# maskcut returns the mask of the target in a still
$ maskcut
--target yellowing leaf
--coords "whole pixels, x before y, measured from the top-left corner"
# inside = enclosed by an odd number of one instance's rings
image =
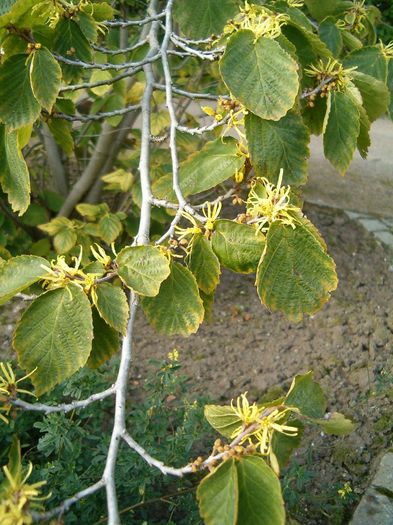
[[[228,220],[218,220],[215,224],[214,231],[212,237],[212,247],[221,264],[227,268],[235,272],[248,274],[256,271],[257,267],[265,246],[265,239],[263,235],[257,232],[253,227]]]
[[[42,48],[33,52],[30,64],[30,77],[32,90],[35,97],[41,105],[43,107],[50,113],[56,100],[60,86],[62,74],[60,66],[51,53],[46,48]]]
[[[118,255],[116,260],[118,267],[118,272],[119,276],[126,285],[135,292],[139,294],[151,297],[156,296],[159,292],[161,284],[169,275],[170,271],[168,258],[160,252],[158,248],[151,246],[133,246],[124,248]]]
[[[126,331],[129,311],[127,297],[122,289],[109,283],[104,283],[97,285],[93,296],[95,305],[99,314],[106,322],[109,325],[124,335]]]
[[[244,157],[238,156],[237,141],[229,137],[224,139],[220,139],[206,143],[203,148],[190,156],[180,165],[179,176],[180,186],[185,197],[203,192],[212,188],[232,177],[244,164]],[[175,195],[172,188],[172,176],[164,176],[157,180],[153,185],[153,193],[156,197],[171,200],[175,199]]]
[[[271,120],[280,120],[294,105],[299,88],[298,65],[290,55],[274,40],[261,36],[256,42],[254,32],[247,30],[240,30],[230,37],[224,54],[220,63],[220,71],[225,83],[234,97],[253,113],[264,119]]]
[[[38,396],[50,390],[56,385],[72,375],[81,367],[85,365],[91,351],[93,335],[92,316],[89,300],[81,288],[72,284],[66,287],[47,292],[34,300],[24,313],[17,327],[13,342],[21,368],[29,372],[37,368],[31,378]]]
[[[295,230],[291,227],[275,221],[269,228],[266,243],[266,248],[259,264],[256,279],[257,290],[262,303],[273,311],[280,310],[290,318],[296,320],[301,319],[304,313],[315,314],[330,297],[330,293],[337,288],[337,278],[334,261],[327,255],[320,240],[311,229],[302,224],[297,224]]]
[[[23,255],[12,258],[0,265],[0,304],[6,302],[16,294],[22,291],[45,276],[47,272],[41,267],[44,265],[48,265],[47,261],[41,257],[30,255]]]
[[[29,172],[18,142],[18,131],[10,131],[2,124],[0,124],[0,181],[3,191],[8,194],[8,199],[13,210],[21,215],[26,211],[30,203],[30,179]]]
[[[212,249],[210,241],[204,235],[199,235],[193,240],[188,267],[195,277],[199,287],[205,294],[209,294],[213,293],[219,283],[220,271],[220,264],[218,259]]]

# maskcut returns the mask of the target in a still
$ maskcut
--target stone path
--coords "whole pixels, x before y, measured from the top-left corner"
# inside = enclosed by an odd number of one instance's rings
[[[337,173],[324,157],[322,139],[318,137],[313,137],[311,145],[310,172],[309,182],[305,191],[305,199],[309,202],[341,209],[345,211],[351,218],[358,221],[379,240],[383,243],[393,247],[393,122],[387,119],[380,119],[372,125],[371,138],[372,143],[367,160],[362,159],[357,152],[347,174],[343,177]]]

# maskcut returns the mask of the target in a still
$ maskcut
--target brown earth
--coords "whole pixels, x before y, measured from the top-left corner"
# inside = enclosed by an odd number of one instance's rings
[[[342,504],[336,489],[348,480],[356,495],[362,494],[382,452],[391,445],[393,421],[392,417],[393,377],[389,372],[393,358],[393,274],[391,264],[393,256],[357,223],[352,221],[341,211],[309,205],[306,211],[322,232],[337,266],[340,283],[330,302],[316,315],[297,324],[291,323],[281,314],[271,313],[261,306],[253,284],[254,276],[243,276],[224,271],[217,293],[212,323],[202,326],[197,335],[186,339],[158,337],[145,321],[141,312],[138,317],[134,353],[133,380],[144,377],[150,359],[161,358],[174,348],[179,350],[182,370],[190,379],[191,392],[208,394],[215,400],[229,400],[247,390],[252,398],[258,399],[279,387],[287,389],[294,375],[312,370],[327,394],[330,411],[341,411],[357,423],[356,429],[348,438],[330,438],[314,429],[307,431],[304,446],[295,456],[300,465],[294,475],[301,501],[292,514],[304,525],[339,523],[348,523],[348,518],[337,510]],[[17,301],[1,309],[0,349],[8,349],[15,317],[20,316],[21,302]]]

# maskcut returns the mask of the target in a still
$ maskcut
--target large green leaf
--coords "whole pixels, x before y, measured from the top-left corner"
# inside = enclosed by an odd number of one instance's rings
[[[343,59],[343,64],[345,68],[356,67],[356,71],[362,73],[369,75],[385,83],[387,78],[387,61],[379,46],[368,46],[352,52]]]
[[[203,235],[197,235],[193,241],[188,264],[189,268],[195,277],[200,289],[207,294],[213,293],[219,283],[220,271],[220,263],[211,246],[211,242]]]
[[[264,120],[253,114],[246,115],[246,130],[252,164],[257,175],[264,176],[276,184],[280,169],[284,169],[283,184],[302,185],[307,181],[310,133],[304,124],[300,115],[290,112],[278,121]]]
[[[0,26],[1,28],[11,24],[19,27],[19,20],[22,16],[24,14],[31,10],[32,7],[36,4],[37,0],[1,0],[0,5]]]
[[[202,480],[197,491],[197,497],[199,504],[200,513],[205,525],[238,525],[244,525],[237,520],[238,512],[238,498],[239,494],[238,487],[238,477],[236,463],[236,459],[230,458]]]
[[[168,259],[160,252],[158,248],[151,246],[135,246],[124,248],[118,255],[116,260],[118,267],[118,273],[123,282],[131,289],[138,294],[150,297],[156,296],[159,292],[161,284],[170,274],[170,269]]]
[[[272,439],[272,448],[273,452],[277,459],[280,469],[285,467],[288,463],[293,451],[301,445],[303,435],[304,431],[304,427],[303,423],[299,420],[291,418],[290,421],[286,420],[285,424],[287,424],[298,429],[297,435],[291,435],[285,434],[278,432],[274,432]]]
[[[122,231],[123,229],[122,223],[117,215],[113,213],[107,213],[100,219],[98,225],[99,229],[99,233],[105,242],[109,245],[115,241]]]
[[[40,105],[34,97],[30,82],[29,66],[26,63],[28,56],[24,54],[17,54],[12,56],[0,66],[0,118],[7,126],[11,130],[21,127],[34,122],[39,117],[41,109]]]
[[[234,138],[229,137],[224,139],[220,138],[205,144],[201,150],[194,153],[190,156],[180,165],[179,176],[179,181],[182,192],[185,197],[203,192],[212,188],[223,182],[233,176],[244,164],[244,157],[238,155],[237,142]],[[168,175],[160,178],[153,186],[153,193],[156,197],[171,200],[176,198],[175,194],[172,188],[172,177]]]
[[[388,88],[385,83],[369,75],[361,73],[353,72],[353,82],[359,90],[362,96],[363,101],[363,105],[371,122],[373,122],[382,116],[388,111],[390,100],[390,93]]]
[[[91,351],[93,335],[92,314],[89,301],[82,289],[70,283],[67,287],[50,291],[42,295],[31,304],[24,313],[17,327],[14,337],[14,347],[17,352],[20,366],[28,372],[37,369],[31,377],[38,396],[50,390],[56,385],[72,375],[81,367],[85,365]]]
[[[181,32],[191,39],[201,39],[206,38],[213,34],[218,35],[222,32],[227,21],[231,18],[235,16],[239,8],[237,0],[176,0],[174,14],[180,28]]]
[[[30,67],[30,76],[32,91],[35,97],[41,105],[43,107],[50,113],[56,100],[59,91],[61,80],[61,69],[58,63],[50,52],[45,48],[33,51]]]
[[[333,19],[325,19],[319,26],[319,35],[321,39],[327,46],[333,54],[334,56],[338,57],[342,51],[343,45],[343,40],[341,32],[335,23]]]
[[[204,310],[202,301],[199,295],[198,287],[195,279],[191,272],[185,267],[178,263],[172,262],[170,268],[170,275],[162,284],[159,293],[156,297],[145,297],[142,301],[142,307],[149,322],[159,331],[168,335],[182,335],[186,336],[196,332],[203,320],[204,314]]]
[[[310,31],[300,26],[292,24],[283,26],[282,31],[283,35],[295,46],[295,54],[294,58],[299,61],[302,66],[306,67],[313,63],[317,62],[319,58],[326,58],[331,57],[332,53],[322,40],[312,31]]]
[[[225,437],[230,439],[233,433],[238,427],[242,425],[242,422],[238,415],[236,415],[233,409],[229,406],[209,405],[204,406],[204,413],[205,417],[209,423],[214,429]]]
[[[280,482],[277,476],[261,457],[251,456],[240,458],[236,463],[238,478],[239,496],[238,525],[285,525],[285,511]]]
[[[311,16],[318,21],[322,21],[324,19],[329,16],[337,16],[343,13],[347,10],[353,7],[353,2],[349,0],[305,0],[305,4],[310,12]]]
[[[15,295],[39,280],[44,277],[47,273],[42,267],[44,265],[48,265],[47,261],[41,257],[30,255],[22,255],[10,259],[4,263],[0,265],[0,302],[1,304],[7,301]]]
[[[293,107],[299,89],[298,66],[292,57],[274,40],[262,37],[255,41],[255,36],[253,32],[248,30],[241,30],[234,34],[229,40],[224,54],[220,62],[221,74],[228,88],[234,97],[244,104],[250,111],[264,119],[273,120],[279,120]]]
[[[353,157],[357,144],[357,140],[360,130],[360,116],[358,106],[356,102],[349,94],[338,92],[330,92],[328,100],[328,116],[324,138],[324,148],[325,156],[338,171],[343,175],[349,167]]]
[[[109,283],[103,283],[96,286],[94,297],[94,302],[99,314],[106,322],[110,326],[124,335],[126,331],[129,312],[128,302],[126,295],[122,289]]]
[[[88,360],[86,364],[89,367],[95,369],[102,365],[114,355],[120,349],[120,340],[118,331],[111,327],[104,321],[95,308],[93,308],[93,336],[92,349]]]
[[[257,290],[263,304],[273,311],[280,310],[295,320],[301,319],[304,313],[313,314],[317,311],[328,301],[330,294],[337,286],[337,279],[334,262],[326,253],[320,239],[316,237],[313,231],[301,224],[297,224],[295,230],[291,227],[275,221],[269,229],[265,251],[258,267],[256,282]]]
[[[215,228],[212,237],[212,247],[221,264],[227,268],[235,272],[248,274],[256,271],[261,256],[265,246],[265,239],[262,234],[258,234],[253,227],[228,220],[218,220],[215,224]]]
[[[14,212],[18,212],[20,216],[26,211],[30,203],[30,178],[28,168],[22,154],[18,141],[18,130],[10,131],[2,124],[0,124],[0,181],[3,191],[7,194],[9,202]]]
[[[312,418],[321,418],[324,416],[327,406],[325,394],[319,384],[313,380],[313,372],[309,372],[303,375],[297,375],[293,380],[292,384],[284,402],[284,405],[297,408],[303,415]]]

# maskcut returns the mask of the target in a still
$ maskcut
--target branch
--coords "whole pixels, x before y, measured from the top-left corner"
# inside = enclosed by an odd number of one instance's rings
[[[165,17],[165,11],[162,12],[153,16],[147,17],[141,20],[127,20],[107,21],[106,20],[105,25],[109,27],[120,27],[141,26],[147,24],[151,22],[159,20]]]
[[[149,63],[154,62],[160,58],[160,53],[158,52],[157,54],[148,56],[142,60],[137,62],[126,62],[122,64],[115,64],[107,63],[103,64],[95,63],[91,63],[65,57],[61,55],[55,54],[54,55],[57,60],[68,65],[79,67],[81,67],[84,69],[96,69],[105,71],[110,70],[120,71],[124,69],[136,68],[141,67]]]
[[[211,100],[216,101],[220,99],[230,100],[230,96],[222,96],[206,93],[196,93],[183,90],[172,86],[172,92],[181,96],[195,100]],[[155,90],[166,91],[166,85],[164,84],[155,83],[154,86]]]
[[[183,132],[193,135],[201,135],[207,132],[212,131],[218,127],[225,125],[228,121],[230,117],[229,113],[223,119],[219,121],[215,121],[211,124],[205,126],[193,128],[190,128],[186,126],[179,125],[177,126],[177,130]]]
[[[27,411],[40,412],[47,414],[58,412],[62,412],[67,413],[71,411],[76,409],[85,408],[89,405],[97,401],[101,401],[114,394],[115,392],[115,384],[113,386],[101,392],[94,394],[83,400],[76,401],[66,404],[59,404],[54,406],[38,403],[29,403],[19,399],[12,400],[12,405]]]
[[[119,109],[107,112],[103,112],[91,115],[69,115],[62,113],[55,113],[50,116],[53,118],[67,120],[67,121],[74,122],[80,121],[81,122],[98,121],[115,116],[124,115],[130,112],[140,109],[140,104],[135,105],[131,105],[124,108]]]
[[[62,93],[68,91],[74,91],[84,89],[90,89],[96,87],[107,85],[111,85],[118,81],[131,76],[139,72],[143,69],[141,66],[131,70],[129,70],[117,76],[116,76],[111,79],[93,82],[85,82],[77,84],[69,85],[60,88],[59,93]]]
[[[120,48],[116,50],[112,50],[108,48],[103,47],[92,44],[92,48],[95,50],[105,54],[115,56],[119,54],[126,54],[131,52],[141,47],[147,43],[147,39],[144,39],[131,46],[124,48]]]
[[[173,35],[169,35],[170,40],[178,47],[191,55],[201,59],[202,60],[216,61],[220,57],[224,50],[224,48],[220,48],[213,51],[202,51],[191,47],[185,43],[179,40],[176,35],[172,34]],[[167,26],[167,18],[166,20],[166,28]]]
[[[89,487],[77,493],[72,497],[67,499],[59,506],[47,512],[42,513],[32,512],[31,514],[35,522],[40,522],[48,520],[52,518],[63,514],[75,503],[79,501],[84,498],[93,494],[105,486],[105,481],[102,479],[97,482]]]
[[[324,79],[316,88],[310,91],[304,91],[300,97],[303,100],[315,95],[319,94],[322,91],[323,87],[327,85],[334,80],[332,76],[328,78]]]

